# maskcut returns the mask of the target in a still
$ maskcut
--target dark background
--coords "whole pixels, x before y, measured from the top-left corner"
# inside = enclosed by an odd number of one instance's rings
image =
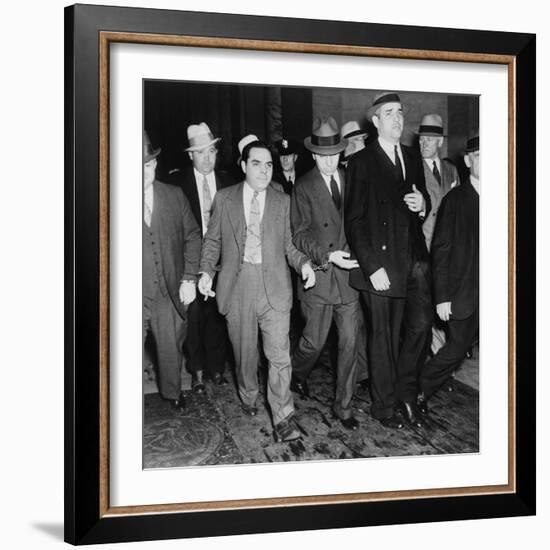
[[[205,121],[215,136],[223,138],[219,143],[218,168],[239,176],[237,143],[244,136],[251,133],[270,143],[282,138],[295,138],[303,145],[303,139],[310,135],[314,118],[332,116],[340,126],[350,120],[357,120],[369,133],[369,140],[376,138],[376,129],[365,117],[366,110],[372,103],[374,96],[380,90],[360,90],[352,89],[246,85],[144,80],[144,125],[155,147],[162,146],[157,174],[162,181],[171,170],[184,168],[190,161],[183,149],[188,146],[187,126]],[[399,91],[405,112],[405,126],[402,142],[409,145],[417,145],[416,134],[422,115],[435,112],[442,115],[446,137],[441,156],[450,158],[461,170],[463,166],[461,153],[468,138],[477,131],[479,120],[479,96]],[[312,164],[309,153],[303,149],[300,162]]]

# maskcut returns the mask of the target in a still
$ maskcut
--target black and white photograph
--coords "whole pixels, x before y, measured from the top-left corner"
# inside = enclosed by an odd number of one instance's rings
[[[411,91],[143,79],[143,221],[142,225],[143,417],[143,469],[466,454],[479,452],[479,391],[481,338],[479,332],[480,151],[478,95]]]

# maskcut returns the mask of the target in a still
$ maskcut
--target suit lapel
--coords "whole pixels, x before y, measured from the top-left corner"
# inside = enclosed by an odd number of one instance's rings
[[[244,183],[235,186],[228,198],[228,210],[230,222],[232,226],[235,239],[240,250],[243,245],[245,229],[245,219],[243,203],[243,189]]]
[[[261,222],[262,258],[264,255],[264,237],[265,235],[269,236],[269,232],[273,230],[276,226],[276,220],[280,199],[276,192],[269,185],[266,191],[266,197],[263,216]],[[267,233],[265,233],[265,228],[267,228]]]
[[[337,209],[331,194],[318,168],[315,166],[314,171],[315,197],[319,200],[322,211],[327,212],[337,225],[341,220],[341,216]],[[341,173],[339,173],[340,177],[341,191],[341,205],[344,206],[343,183],[343,178]]]
[[[194,171],[195,170],[191,169],[190,176],[188,180],[189,184],[188,186],[189,200],[193,213],[194,214],[198,224],[202,227],[202,217],[200,205],[200,199],[198,193],[197,184]]]

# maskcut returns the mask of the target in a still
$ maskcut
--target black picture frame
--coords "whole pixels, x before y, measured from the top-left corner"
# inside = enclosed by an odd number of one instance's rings
[[[526,34],[206,13],[83,5],[65,8],[65,286],[65,541],[74,544],[119,542],[377,525],[535,515],[536,430],[535,409],[535,186],[535,147],[536,127],[535,96],[536,36]],[[102,322],[109,310],[101,295],[109,276],[102,267],[108,259],[108,227],[100,221],[109,204],[99,185],[107,167],[101,153],[108,145],[108,136],[102,134],[101,78],[104,32],[147,36],[151,44],[171,36],[208,37],[218,40],[254,41],[255,48],[269,42],[287,43],[307,49],[317,44],[373,49],[391,57],[392,50],[406,57],[425,58],[439,51],[442,58],[459,59],[461,55],[500,56],[511,72],[511,188],[510,193],[513,244],[510,250],[511,274],[512,341],[511,420],[515,434],[510,489],[504,493],[363,501],[194,511],[171,511],[149,514],[135,510],[119,515],[111,513],[101,487],[108,446],[101,434],[102,413],[108,402],[106,379],[99,366],[108,363],[108,334]]]

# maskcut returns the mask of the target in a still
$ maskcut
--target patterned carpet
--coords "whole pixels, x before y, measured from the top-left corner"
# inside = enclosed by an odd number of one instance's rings
[[[242,413],[233,378],[227,386],[219,387],[207,383],[207,392],[201,396],[185,391],[187,407],[183,414],[177,416],[157,393],[144,395],[144,451],[143,462],[145,468],[165,468],[204,465],[361,458],[387,456],[414,456],[436,454],[474,453],[479,451],[479,392],[457,380],[453,392],[440,391],[430,401],[430,413],[425,426],[419,429],[406,426],[401,430],[388,430],[369,415],[371,399],[367,390],[358,389],[353,401],[354,414],[360,423],[360,429],[352,432],[345,430],[331,414],[334,381],[328,354],[324,354],[308,380],[312,397],[307,399],[295,394],[296,420],[303,437],[299,440],[288,443],[275,443],[264,391],[259,398],[259,414],[251,419]],[[260,372],[260,387],[265,387],[265,372]]]

